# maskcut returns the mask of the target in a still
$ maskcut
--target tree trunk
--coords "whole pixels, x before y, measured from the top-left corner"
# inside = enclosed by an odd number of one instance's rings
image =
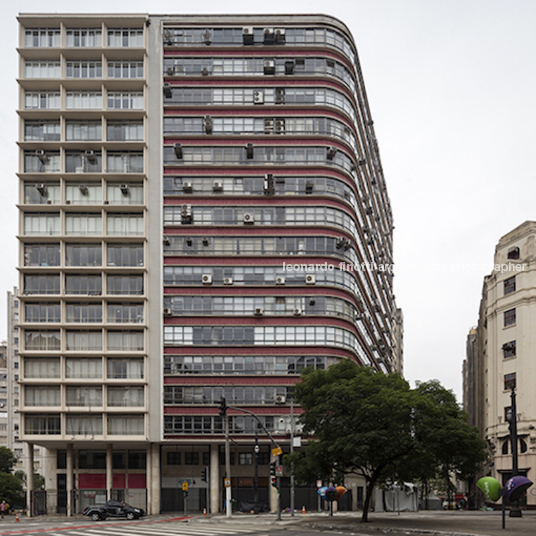
[[[368,513],[370,508],[373,490],[376,479],[374,476],[371,480],[367,480],[366,489],[366,495],[364,504],[363,508],[363,512],[361,522],[368,522]]]

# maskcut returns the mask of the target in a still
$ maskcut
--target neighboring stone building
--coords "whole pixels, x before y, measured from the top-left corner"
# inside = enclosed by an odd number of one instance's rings
[[[517,397],[517,415],[519,474],[527,476],[532,482],[536,480],[536,294],[536,222],[526,222],[501,238],[496,248],[493,271],[484,281],[478,326],[469,334],[467,358],[464,368],[464,404],[470,418],[470,423],[478,427],[487,441],[491,458],[487,472],[504,483],[511,476],[512,462],[508,421],[511,411],[511,391],[514,387]],[[536,506],[536,494],[529,492],[527,496],[527,505]]]

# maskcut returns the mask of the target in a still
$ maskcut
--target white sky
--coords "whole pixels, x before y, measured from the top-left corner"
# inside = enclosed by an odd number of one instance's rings
[[[205,0],[200,3],[126,0],[94,0],[89,4],[62,0],[5,2],[0,23],[0,69],[3,79],[0,107],[0,155],[3,188],[0,192],[1,252],[0,295],[18,284],[17,266],[17,144],[17,53],[17,13],[60,12],[200,13],[324,13],[340,18],[351,29],[358,49],[395,220],[395,293],[405,321],[405,375],[409,381],[437,379],[461,396],[461,368],[468,330],[476,324],[483,277],[491,272],[495,245],[499,238],[526,220],[535,219],[536,172],[530,154],[536,122],[536,2],[532,0],[277,0],[244,3],[233,0]],[[5,298],[0,303],[0,338],[7,336]]]

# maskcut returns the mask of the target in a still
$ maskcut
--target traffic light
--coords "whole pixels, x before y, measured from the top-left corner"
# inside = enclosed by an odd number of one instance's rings
[[[222,418],[226,416],[227,407],[226,400],[226,399],[222,397],[220,402],[219,409],[219,414]]]
[[[201,479],[203,482],[207,482],[207,468],[204,468],[201,473]]]
[[[276,466],[276,462],[271,462],[269,466],[270,478],[271,484],[272,486],[277,488]]]

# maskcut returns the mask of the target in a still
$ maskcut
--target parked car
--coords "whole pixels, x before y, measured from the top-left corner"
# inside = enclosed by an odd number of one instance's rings
[[[103,505],[96,505],[86,506],[82,514],[89,517],[94,521],[104,520],[109,517],[117,518],[124,517],[130,520],[137,519],[145,515],[145,510],[133,507],[122,501],[110,500]]]

